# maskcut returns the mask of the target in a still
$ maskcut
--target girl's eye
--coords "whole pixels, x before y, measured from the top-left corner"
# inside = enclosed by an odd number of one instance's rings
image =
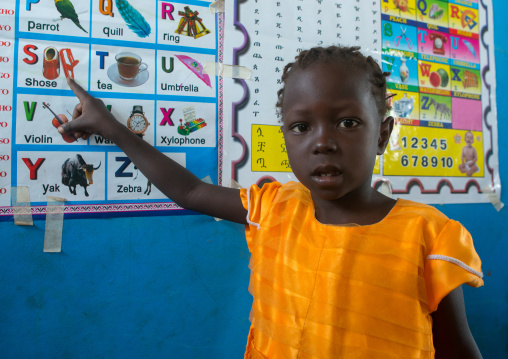
[[[351,119],[347,118],[339,122],[338,127],[345,128],[352,128],[357,126],[358,125],[358,121],[354,119]]]
[[[306,124],[303,124],[299,123],[301,124],[296,124],[291,127],[291,130],[294,132],[299,133],[303,133],[309,130],[310,128],[310,126]]]

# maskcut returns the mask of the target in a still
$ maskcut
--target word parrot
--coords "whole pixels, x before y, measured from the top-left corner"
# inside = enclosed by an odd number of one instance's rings
[[[55,0],[55,5],[58,11],[61,14],[60,18],[62,19],[66,18],[69,19],[74,22],[76,26],[77,26],[81,29],[86,33],[89,33],[80,25],[78,17],[73,5],[70,0]]]

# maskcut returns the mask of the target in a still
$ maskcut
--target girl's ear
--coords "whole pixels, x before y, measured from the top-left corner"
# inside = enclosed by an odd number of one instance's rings
[[[394,119],[392,116],[388,116],[388,117],[384,119],[380,125],[380,132],[378,142],[378,148],[377,155],[382,155],[385,151],[386,147],[388,143],[393,129],[394,123]]]

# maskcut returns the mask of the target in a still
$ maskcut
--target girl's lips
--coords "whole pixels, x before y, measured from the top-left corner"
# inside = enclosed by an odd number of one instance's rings
[[[326,166],[321,166],[317,168],[312,172],[311,176],[312,180],[320,185],[331,185],[335,184],[340,180],[341,172],[337,167],[330,165]]]
[[[319,186],[324,187],[335,186],[340,183],[342,182],[342,177],[339,173],[339,175],[323,176],[313,176],[311,177],[314,182],[315,183]]]
[[[332,165],[328,165],[326,166],[321,166],[316,168],[311,174],[312,177],[332,177],[337,176],[341,174],[341,171],[336,167]]]

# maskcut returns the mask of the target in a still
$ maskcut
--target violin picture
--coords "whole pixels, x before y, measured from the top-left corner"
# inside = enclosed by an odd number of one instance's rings
[[[49,109],[54,116],[55,116],[52,120],[52,122],[53,126],[57,129],[62,125],[63,125],[69,121],[67,117],[63,114],[58,115],[50,108],[48,103],[43,102],[43,108],[48,109]],[[70,143],[77,141],[77,138],[73,135],[75,134],[63,134],[61,135],[65,142]]]

